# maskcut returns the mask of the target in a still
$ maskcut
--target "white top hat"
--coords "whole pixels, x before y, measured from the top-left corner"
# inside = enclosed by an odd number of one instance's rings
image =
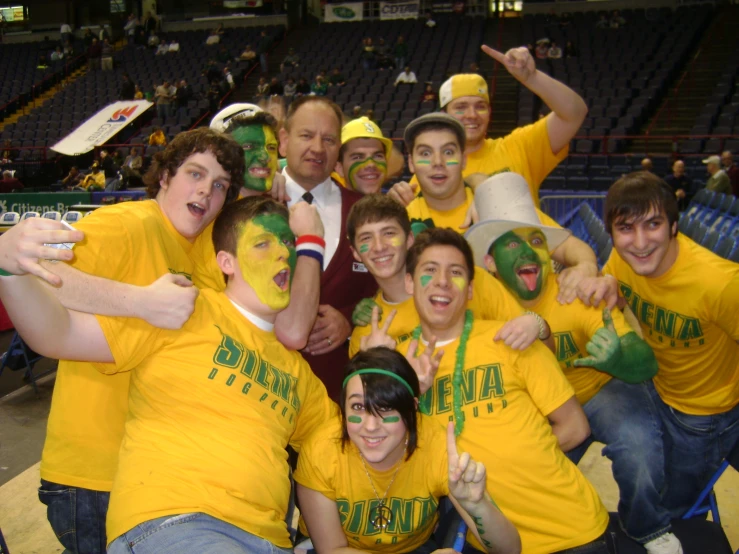
[[[520,174],[505,172],[490,177],[475,189],[474,202],[480,220],[464,234],[473,251],[476,265],[484,267],[484,258],[493,242],[508,231],[523,227],[535,227],[542,230],[547,240],[549,250],[552,251],[570,235],[570,231],[562,228],[542,225],[538,215],[526,181]]]
[[[263,111],[260,107],[254,104],[246,103],[236,103],[228,106],[217,113],[213,118],[209,126],[212,129],[223,132],[231,119],[237,116],[244,115],[249,117]]]

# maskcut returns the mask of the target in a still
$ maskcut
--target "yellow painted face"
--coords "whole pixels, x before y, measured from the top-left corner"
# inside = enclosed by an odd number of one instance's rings
[[[294,236],[285,218],[277,214],[264,214],[256,217],[241,228],[237,248],[239,268],[245,281],[253,288],[260,301],[273,310],[282,310],[288,306],[290,298],[290,284],[296,261],[296,254],[294,244]]]

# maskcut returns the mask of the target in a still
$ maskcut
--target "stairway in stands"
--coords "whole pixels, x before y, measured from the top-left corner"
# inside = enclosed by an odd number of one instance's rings
[[[717,11],[713,20],[706,30],[696,51],[657,111],[657,115],[646,122],[639,134],[644,135],[651,124],[650,135],[688,135],[695,122],[696,118],[712,93],[716,83],[733,53],[739,38],[739,6],[725,5]],[[657,140],[649,139],[649,153],[672,153],[674,143],[669,139]],[[644,151],[644,143],[641,141],[635,141],[629,151]]]
[[[507,135],[517,127],[518,98],[519,84],[517,80],[511,76],[505,68],[481,51],[480,56],[480,69],[487,76],[490,88],[492,116],[488,131],[490,137],[499,137]],[[484,44],[502,52],[521,45],[521,37],[522,21],[517,18],[508,18],[506,19],[491,19],[487,21],[484,37]]]

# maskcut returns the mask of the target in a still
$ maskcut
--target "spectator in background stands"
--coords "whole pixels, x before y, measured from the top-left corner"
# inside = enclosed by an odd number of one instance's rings
[[[596,27],[598,29],[605,29],[610,27],[610,24],[606,15],[605,14],[601,14],[598,21],[597,20]]]
[[[268,73],[268,53],[270,48],[272,44],[272,41],[265,30],[262,30],[260,36],[257,46],[257,53],[259,57],[260,62],[260,66],[262,73]]]
[[[119,99],[124,101],[133,100],[135,92],[135,85],[131,80],[129,75],[124,72],[121,78],[121,83],[119,95]]]
[[[69,58],[73,56],[74,54],[74,49],[72,43],[69,41],[64,42],[63,51],[65,57]]]
[[[139,22],[135,14],[131,13],[128,18],[126,23],[124,26],[123,31],[129,45],[134,43],[135,40],[136,30],[139,25]]]
[[[727,173],[734,196],[739,196],[739,167],[734,163],[732,154],[729,150],[722,152],[721,159],[724,171]]]
[[[103,171],[104,177],[104,181],[105,187],[112,181],[116,178],[118,169],[113,159],[109,154],[107,150],[101,148],[100,152],[100,156],[99,165]]]
[[[578,50],[572,41],[568,40],[565,45],[564,54],[566,58],[571,58],[580,56]]]
[[[212,83],[214,80],[219,82],[221,78],[221,74],[214,59],[210,59],[202,73],[207,79],[208,83]]]
[[[436,93],[431,82],[426,82],[426,88],[424,92],[421,97],[421,103],[429,103],[436,104],[438,98]]]
[[[269,96],[282,96],[284,93],[284,88],[282,84],[277,77],[272,77],[269,87]]]
[[[77,166],[72,166],[69,171],[67,175],[61,180],[61,185],[67,189],[70,189],[78,185],[80,181],[83,177],[82,173],[79,171]]]
[[[134,94],[133,99],[138,100],[144,99],[144,94],[143,92],[138,85],[134,85]]]
[[[238,58],[242,61],[250,62],[254,61],[257,55],[256,53],[250,44],[248,44]]]
[[[179,83],[175,95],[175,100],[177,108],[177,115],[179,116],[187,113],[188,105],[193,96],[192,90],[185,79],[182,79]]]
[[[69,24],[65,22],[61,25],[60,30],[60,39],[62,43],[69,41],[71,41],[72,37],[72,30]]]
[[[291,70],[298,67],[300,62],[300,58],[295,52],[294,48],[289,48],[288,53],[280,64],[280,68],[281,72],[285,72],[286,69]]]
[[[220,100],[223,96],[219,80],[212,80],[210,83],[209,89],[206,95],[209,102],[209,109],[212,113],[216,113],[219,109]]]
[[[156,127],[148,139],[148,144],[151,146],[167,146],[167,139],[161,127]]]
[[[726,194],[732,194],[732,189],[728,174],[721,167],[721,159],[718,155],[713,155],[701,161],[704,165],[705,163],[709,178],[706,183],[706,189],[710,191]]]
[[[344,76],[340,71],[338,67],[335,67],[329,79],[329,83],[333,86],[343,87],[346,83],[346,80]]]
[[[376,63],[375,48],[372,40],[370,37],[366,37],[363,41],[361,57],[362,61],[363,68],[366,70],[370,70],[376,68]]]
[[[90,192],[95,191],[103,191],[105,186],[105,176],[98,162],[94,161],[91,167],[91,172],[84,176],[74,188],[76,190],[81,190]]]
[[[536,58],[541,60],[548,59],[549,45],[549,39],[545,38],[537,40],[535,51]]]
[[[283,96],[287,99],[288,103],[296,94],[297,90],[297,85],[292,77],[288,77],[284,86],[283,92]]]
[[[108,38],[104,38],[102,42],[101,47],[101,69],[104,71],[113,71],[113,48]]]
[[[143,27],[147,34],[152,32],[156,32],[159,28],[159,20],[149,11],[146,16],[143,22]]]
[[[100,66],[102,50],[102,46],[97,38],[93,37],[90,45],[87,50],[88,62],[88,69],[91,71],[99,70]]]
[[[372,109],[367,109],[365,113],[365,117],[375,124],[379,129],[379,123],[375,118],[374,110]]]
[[[424,15],[424,21],[425,19],[424,25],[428,28],[432,28],[436,27],[437,23],[434,19],[433,14],[431,10],[427,10]]]
[[[554,42],[552,42],[550,47],[548,51],[548,59],[561,59],[563,55],[562,49]]]
[[[395,68],[405,67],[406,61],[408,58],[409,53],[407,44],[406,44],[402,35],[399,35],[397,39],[396,43],[393,48],[393,53],[395,60]]]
[[[93,41],[94,36],[90,28],[86,28],[84,33],[83,36],[83,40],[85,47],[85,48],[89,48]]]
[[[265,77],[260,77],[257,87],[257,96],[261,97],[265,97],[269,95],[269,84],[267,82]]]
[[[107,26],[104,25],[99,28],[98,37],[101,43],[106,39],[110,39],[110,35],[108,31]]]
[[[124,159],[122,153],[120,149],[116,149],[114,152],[112,157],[114,165],[119,169],[121,168],[124,162]]]
[[[20,180],[14,177],[13,172],[7,169],[2,172],[2,178],[0,181],[0,193],[8,193],[23,189],[24,187]]]
[[[469,68],[469,73],[474,74],[480,75],[483,79],[487,81],[487,76],[481,71],[478,63],[476,62],[471,62]]]
[[[173,100],[177,90],[172,86],[171,86],[169,81],[165,81],[162,85],[157,86],[155,90],[155,96],[157,112],[157,116],[163,121],[169,116],[171,115],[171,103]]]
[[[680,211],[684,211],[687,207],[695,192],[692,180],[685,174],[685,165],[683,160],[676,160],[673,164],[672,169],[672,173],[664,177],[665,182],[670,186],[675,193],[678,203],[678,207]]]
[[[311,90],[310,91],[310,86],[305,78],[300,78],[296,88],[296,95],[299,96],[310,94]]]
[[[167,41],[162,41],[159,45],[156,50],[155,55],[165,55],[169,53],[169,45],[165,42]]]
[[[357,119],[361,117],[362,117],[362,106],[360,105],[355,105],[352,110],[352,114],[351,119]]]
[[[230,89],[232,90],[236,87],[234,79],[230,69],[227,65],[226,67],[223,68],[223,73],[224,79]]]
[[[397,76],[394,85],[396,87],[400,84],[415,84],[418,82],[415,73],[411,71],[410,66],[405,66],[404,70]]]
[[[64,57],[64,54],[60,46],[55,47],[55,51],[51,54],[50,58],[52,62],[58,61],[62,61]]]
[[[328,86],[321,75],[317,75],[314,81],[311,85],[310,90],[312,95],[321,96],[325,96],[328,90]]]
[[[645,171],[653,173],[653,163],[651,159],[647,157],[646,157],[641,160],[640,164],[643,171]]]
[[[626,20],[620,14],[618,10],[614,10],[611,16],[609,24],[612,29],[617,29],[624,26],[626,24]]]
[[[148,37],[147,41],[147,45],[151,48],[154,49],[158,47],[160,43],[160,39],[157,35],[155,31],[150,31]]]
[[[6,139],[3,144],[3,149],[0,155],[1,160],[9,160],[1,163],[9,163],[13,161],[14,155],[13,150],[11,150],[12,146],[12,142],[10,139]]]
[[[216,55],[216,59],[219,63],[224,64],[228,64],[231,60],[231,56],[225,45],[221,45],[218,50]]]
[[[389,48],[386,44],[384,38],[380,37],[378,40],[378,43],[375,50],[377,63],[377,68],[382,71],[387,68],[395,68],[394,63]]]
[[[8,150],[4,150],[0,156],[0,165],[8,165],[12,163],[13,161],[10,156],[11,152]]]

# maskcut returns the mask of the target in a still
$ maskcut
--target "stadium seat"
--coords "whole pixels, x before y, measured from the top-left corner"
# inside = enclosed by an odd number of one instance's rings
[[[81,220],[83,216],[81,212],[77,211],[67,211],[62,215],[62,220],[70,224],[73,224]]]
[[[16,224],[20,221],[20,214],[16,212],[6,212],[2,214],[2,218],[0,222],[0,225],[5,226],[12,226]]]
[[[21,221],[31,218],[35,217],[39,217],[39,213],[37,212],[29,211],[24,213],[21,217]]]
[[[56,221],[61,221],[62,217],[62,213],[55,211],[48,211],[50,212],[45,212],[42,216],[42,218],[48,219]]]

